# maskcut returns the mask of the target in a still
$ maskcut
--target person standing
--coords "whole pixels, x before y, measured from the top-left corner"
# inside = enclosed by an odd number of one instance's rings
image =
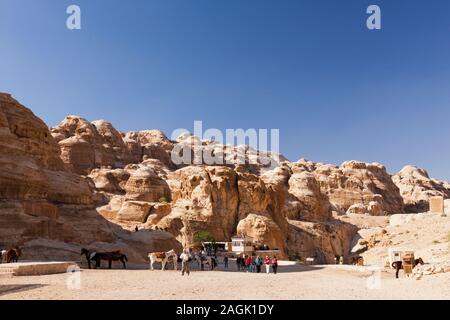
[[[256,258],[255,262],[256,268],[256,272],[259,273],[261,272],[262,258],[258,255]]]
[[[224,258],[224,268],[227,269],[228,269],[228,258],[226,255]]]
[[[256,272],[256,273],[260,273],[261,271],[261,258],[260,256],[256,256],[255,262]]]
[[[272,267],[274,274],[277,274],[278,262],[277,258],[276,257],[275,255],[272,260]]]
[[[242,259],[239,255],[236,259],[236,263],[237,269],[239,272],[241,268],[241,259]]]
[[[242,271],[245,271],[246,269],[246,255],[244,254],[241,260],[241,267]]]
[[[188,248],[185,248],[180,256],[180,258],[182,261],[182,274],[181,274],[183,277],[186,272],[189,277],[190,273],[190,267],[191,255]]]
[[[270,272],[270,261],[271,263],[269,256],[266,256],[264,260],[264,264],[266,269],[266,273],[269,274]]]
[[[252,260],[250,255],[246,257],[245,261],[246,271],[249,272],[251,271],[251,266]]]

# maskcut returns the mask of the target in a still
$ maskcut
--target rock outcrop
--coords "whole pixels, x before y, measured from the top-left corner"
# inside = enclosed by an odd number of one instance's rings
[[[0,244],[2,248],[16,246],[24,247],[24,258],[48,259],[61,259],[69,256],[78,261],[81,246],[96,248],[121,248],[131,254],[132,261],[145,262],[147,252],[154,249],[163,250],[172,248],[181,249],[179,244],[170,233],[142,231],[139,236],[128,231],[102,217],[95,209],[96,198],[93,185],[89,179],[72,172],[67,172],[63,163],[64,157],[46,125],[28,109],[21,105],[8,94],[0,94]],[[104,136],[109,136],[109,132],[116,132],[106,125],[97,123]],[[86,132],[93,130],[93,126],[81,125],[77,122],[75,127],[83,127]],[[50,244],[48,248],[38,244]],[[62,150],[64,151],[64,144],[60,144]],[[85,156],[80,152],[79,157]]]
[[[310,172],[315,176],[320,185],[322,191],[327,194],[332,204],[335,211],[342,213],[347,212],[352,206],[358,205],[350,210],[352,211],[356,210],[361,213],[367,213],[375,215],[389,214],[403,212],[403,201],[398,188],[393,182],[390,176],[383,165],[376,163],[371,164],[355,161],[350,161],[344,162],[340,167],[327,164],[313,163],[309,161],[302,160],[291,165],[294,172],[301,172],[305,171]]]
[[[426,170],[410,165],[405,167],[392,177],[394,182],[400,190],[401,195],[403,198],[406,206],[405,211],[408,212],[426,212],[429,208],[429,198],[433,196],[442,196],[445,198],[450,198],[450,184],[446,182],[430,178]]]
[[[218,241],[229,241],[234,234],[245,234],[254,238],[255,243],[279,249],[283,258],[300,259],[315,257],[317,262],[331,263],[336,255],[350,254],[358,227],[337,217],[346,214],[359,217],[378,216],[402,212],[405,207],[420,210],[430,195],[450,196],[450,184],[430,179],[425,171],[408,166],[392,178],[381,164],[349,161],[337,166],[302,160],[292,163],[280,155],[255,150],[247,146],[226,146],[213,141],[203,141],[187,133],[172,142],[159,130],[121,133],[105,120],[90,122],[78,116],[67,116],[57,127],[50,130],[33,113],[6,94],[0,94],[0,246],[23,245],[26,249],[28,257],[42,256],[51,259],[61,257],[76,257],[81,246],[103,250],[124,249],[132,260],[143,262],[148,251],[157,250],[180,249],[185,245],[194,245],[194,235],[199,231],[207,231]],[[171,157],[174,150],[190,155],[200,149],[200,158],[193,157],[190,163],[175,163]],[[223,157],[228,163],[209,163],[208,156]],[[137,226],[140,231],[131,233]]]

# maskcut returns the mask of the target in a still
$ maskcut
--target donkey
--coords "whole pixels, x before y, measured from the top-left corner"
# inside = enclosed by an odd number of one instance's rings
[[[399,272],[402,268],[403,270],[403,265],[402,261],[396,261],[392,263],[392,267],[396,270],[396,277],[398,280],[399,276]],[[417,258],[419,259],[415,259],[413,264],[413,268],[419,264],[424,265],[424,262],[422,258]]]
[[[128,262],[128,260],[125,254],[123,254],[119,251],[114,251],[116,252],[97,252],[93,254],[91,260],[95,261],[96,263],[96,268],[100,268],[101,262],[101,260],[107,260],[108,262],[108,268],[112,270],[112,261],[121,261],[123,265],[123,269],[126,269],[126,262]]]
[[[165,268],[167,263],[169,259],[172,259],[174,267],[174,270],[178,270],[177,269],[178,256],[173,249],[167,252],[159,252],[149,253],[148,255],[150,262],[150,269],[154,271],[154,263],[157,262],[161,262],[162,266],[162,271],[165,271]]]
[[[204,265],[208,265],[211,271],[213,271],[217,266],[217,262],[215,258],[210,256],[203,257],[196,254],[195,257],[198,263],[201,268],[201,270],[204,270]]]

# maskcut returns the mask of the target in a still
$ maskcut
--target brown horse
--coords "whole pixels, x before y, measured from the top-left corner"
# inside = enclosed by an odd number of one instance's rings
[[[126,263],[128,260],[125,254],[123,254],[119,251],[116,251],[112,252],[95,252],[91,254],[90,260],[95,261],[95,268],[100,268],[101,264],[101,260],[107,260],[108,262],[108,268],[111,269],[112,267],[112,261],[121,261],[123,265],[123,269],[126,269]]]
[[[402,268],[403,270],[403,265],[402,261],[396,261],[392,263],[392,267],[396,270],[396,277],[398,280],[399,276],[399,272]],[[415,259],[413,264],[413,268],[419,264],[424,265],[424,260],[423,262],[422,258],[417,258],[419,259]]]
[[[352,264],[355,265],[362,265],[364,264],[364,260],[363,257],[359,256],[357,257],[353,257],[352,260]]]
[[[6,263],[13,263],[18,262],[20,257],[22,253],[20,248],[16,247],[17,248],[14,248],[7,250],[5,255],[6,257]]]

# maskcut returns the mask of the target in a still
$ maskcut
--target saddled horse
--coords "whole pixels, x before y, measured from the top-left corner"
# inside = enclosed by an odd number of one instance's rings
[[[22,252],[20,248],[19,249],[18,247],[7,250],[4,252],[5,250],[2,251],[2,257],[5,256],[6,262],[7,263],[13,263],[18,262]]]
[[[398,280],[399,276],[399,272],[402,268],[403,270],[403,265],[402,261],[396,261],[392,263],[392,267],[396,270],[396,277]],[[424,262],[422,258],[417,258],[419,259],[415,259],[413,264],[413,268],[419,264],[424,265]]]
[[[215,258],[211,256],[201,256],[196,254],[195,257],[195,259],[201,268],[201,270],[204,270],[204,265],[208,265],[210,270],[212,271],[213,270],[217,267],[217,262]]]
[[[150,262],[150,269],[154,271],[154,263],[157,262],[161,262],[162,266],[162,271],[164,271],[167,263],[169,259],[172,259],[174,267],[174,270],[178,270],[177,269],[178,256],[173,249],[167,252],[157,252],[149,253],[148,255]]]

